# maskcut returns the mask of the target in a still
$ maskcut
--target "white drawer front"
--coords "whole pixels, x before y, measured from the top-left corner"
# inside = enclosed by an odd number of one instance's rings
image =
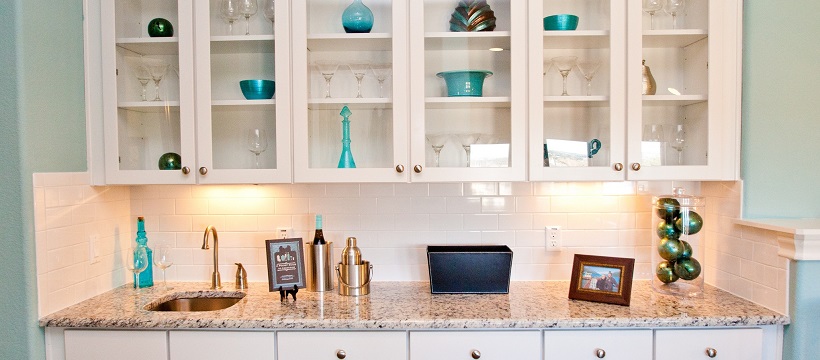
[[[323,332],[278,332],[277,344],[278,348],[278,360],[305,360],[309,359],[324,360],[342,359],[351,360],[407,360],[407,337],[406,332],[378,331],[345,331]]]
[[[232,359],[255,360],[274,360],[275,352],[275,336],[273,332],[223,331],[171,331],[169,335],[170,341],[170,360],[217,360]]]
[[[568,359],[579,360],[592,359],[621,360],[652,360],[652,330],[547,330],[544,334],[544,351],[546,360],[564,360]]]
[[[762,347],[763,333],[762,329],[715,329],[713,330],[656,330],[655,337],[655,358],[667,360],[685,360],[712,359],[707,353],[708,349],[712,349],[716,352],[714,359],[725,360],[762,360]]]
[[[167,339],[165,331],[137,331],[115,330],[66,330],[64,334],[65,338],[65,360],[109,360],[113,359],[124,360],[167,360]]]
[[[410,360],[471,360],[476,358],[473,354],[474,350],[479,360],[536,360],[540,358],[541,348],[540,331],[426,331],[410,332]]]

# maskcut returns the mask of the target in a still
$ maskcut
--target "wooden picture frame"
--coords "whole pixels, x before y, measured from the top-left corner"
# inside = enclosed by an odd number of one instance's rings
[[[288,238],[282,239],[266,240],[266,248],[268,273],[269,291],[279,291],[280,287],[287,290],[291,289],[295,286],[298,288],[305,288],[306,284],[306,278],[304,258],[304,250],[301,238]]]
[[[569,299],[581,300],[606,303],[629,306],[630,301],[635,259],[576,254],[574,258],[569,291]]]

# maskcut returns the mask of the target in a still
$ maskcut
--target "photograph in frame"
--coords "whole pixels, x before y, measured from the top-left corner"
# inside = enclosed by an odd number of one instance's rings
[[[570,299],[590,301],[622,305],[628,306],[630,302],[634,264],[634,259],[575,254],[571,276],[569,294]]]
[[[280,287],[284,289],[293,289],[294,285],[298,288],[305,288],[306,284],[306,278],[304,258],[304,252],[301,238],[288,238],[282,239],[266,240],[266,248],[269,286],[269,291],[279,291]]]

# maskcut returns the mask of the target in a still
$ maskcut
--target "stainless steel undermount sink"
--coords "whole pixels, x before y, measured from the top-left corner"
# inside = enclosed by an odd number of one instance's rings
[[[244,298],[244,294],[237,297],[183,297],[167,300],[153,305],[149,305],[146,309],[152,311],[171,311],[175,312],[186,311],[192,312],[201,311],[212,311],[225,309],[234,305]]]

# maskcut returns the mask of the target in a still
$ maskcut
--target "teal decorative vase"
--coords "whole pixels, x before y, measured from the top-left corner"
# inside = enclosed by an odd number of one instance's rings
[[[355,161],[354,161],[350,146],[351,141],[350,136],[350,124],[349,117],[352,113],[347,106],[344,106],[340,114],[343,118],[342,122],[343,132],[342,147],[342,151],[340,159],[338,164],[338,168],[356,168]]]
[[[352,4],[346,8],[342,15],[342,23],[344,30],[348,33],[369,33],[373,27],[374,19],[373,13],[367,6],[362,3],[362,0],[354,0]]]
[[[147,245],[148,240],[146,236],[144,221],[144,217],[138,217],[136,242],[138,247],[142,247],[145,248],[147,256],[148,264],[146,269],[139,273],[138,280],[136,274],[134,274],[134,286],[136,289],[136,285],[138,282],[140,288],[152,287],[154,283],[153,280],[153,273],[152,250]]]

